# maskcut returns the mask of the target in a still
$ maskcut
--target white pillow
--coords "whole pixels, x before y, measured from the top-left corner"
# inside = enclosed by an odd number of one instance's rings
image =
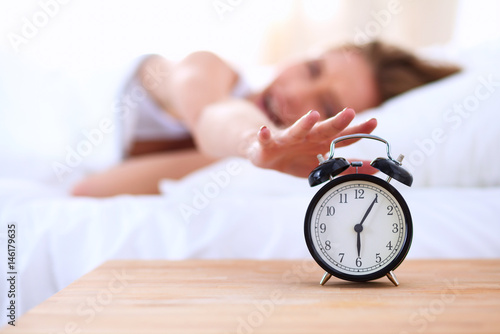
[[[392,146],[392,155],[395,159],[401,153],[405,155],[403,163],[414,175],[414,186],[500,186],[500,73],[492,67],[490,71],[465,69],[461,73],[410,91],[388,101],[379,107],[362,113],[357,116],[358,121],[373,117],[378,118],[378,128],[372,133],[389,141]],[[338,150],[335,155],[339,156],[371,159],[385,154],[383,144],[365,139],[349,147]]]

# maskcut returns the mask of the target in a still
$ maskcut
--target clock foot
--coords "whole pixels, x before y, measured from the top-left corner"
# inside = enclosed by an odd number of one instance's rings
[[[399,284],[399,283],[393,271],[391,271],[386,275],[391,282],[396,286],[400,285]]]
[[[325,273],[320,282],[320,285],[324,285],[332,276],[330,273],[326,272]]]

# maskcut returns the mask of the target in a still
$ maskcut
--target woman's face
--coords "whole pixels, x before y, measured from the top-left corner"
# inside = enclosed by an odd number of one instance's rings
[[[295,64],[284,69],[264,91],[257,96],[256,103],[277,126],[289,126],[310,110],[315,110],[319,111],[323,119],[331,117],[346,107],[350,107],[359,112],[379,105],[380,101],[373,73],[367,61],[357,52],[338,49],[329,51],[318,58]]]

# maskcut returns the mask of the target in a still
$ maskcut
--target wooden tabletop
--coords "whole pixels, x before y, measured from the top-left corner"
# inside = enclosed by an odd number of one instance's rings
[[[386,278],[366,283],[347,282],[332,278],[324,287],[318,284],[324,272],[312,261],[244,261],[236,260],[212,261],[109,261],[73,283],[18,319],[15,327],[7,326],[5,332],[30,333],[280,333],[500,333],[500,260],[408,260],[395,270],[401,286],[396,287]]]

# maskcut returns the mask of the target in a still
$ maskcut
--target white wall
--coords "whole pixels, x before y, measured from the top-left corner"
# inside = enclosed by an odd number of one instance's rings
[[[125,60],[144,53],[160,53],[172,59],[179,59],[194,50],[205,49],[214,51],[233,61],[244,63],[275,62],[279,59],[306,51],[315,46],[359,39],[360,31],[372,37],[382,37],[410,47],[418,47],[451,41],[460,45],[469,45],[500,36],[500,1],[490,0],[316,0],[94,0],[0,0],[0,48],[37,61],[49,67],[62,67],[72,71],[80,71]],[[397,8],[397,13],[392,13],[387,20],[380,16],[381,11],[390,12],[392,8]]]
[[[252,62],[258,58],[263,37],[270,22],[286,18],[287,1],[201,0],[170,0],[166,1],[154,0],[35,0],[24,0],[20,1],[0,0],[0,47],[24,57],[33,58],[48,66],[75,66],[83,68],[95,64],[104,64],[146,53],[161,53],[173,59],[178,59],[195,50],[204,49],[215,51],[231,59],[247,62]],[[34,33],[27,21],[40,26]],[[25,34],[27,38],[18,43],[12,41]],[[51,11],[54,17],[44,14]]]

